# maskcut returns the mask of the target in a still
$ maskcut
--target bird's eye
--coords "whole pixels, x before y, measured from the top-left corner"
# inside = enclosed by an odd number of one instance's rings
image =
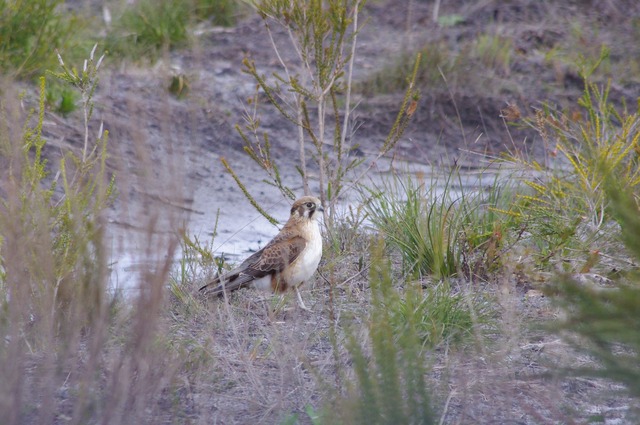
[[[307,208],[313,208],[314,206],[315,205],[311,202],[309,202],[306,204]]]

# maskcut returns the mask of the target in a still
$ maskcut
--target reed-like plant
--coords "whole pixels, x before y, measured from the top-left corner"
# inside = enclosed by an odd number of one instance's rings
[[[384,244],[381,239],[372,244],[372,265],[370,270],[371,300],[371,309],[368,325],[368,339],[364,342],[358,341],[354,334],[348,335],[347,348],[354,368],[355,380],[346,397],[338,396],[337,410],[327,412],[327,423],[380,424],[430,424],[435,423],[431,402],[431,396],[426,382],[427,362],[419,329],[419,323],[422,318],[411,308],[401,324],[394,320],[394,312],[403,307],[403,300],[411,304],[413,297],[405,298],[395,290],[390,265],[384,253]]]
[[[163,343],[166,334],[161,317],[166,279],[177,242],[169,237],[159,242],[153,225],[158,221],[151,216],[146,241],[148,266],[140,272],[138,291],[124,301],[110,284],[109,257],[105,244],[106,222],[105,212],[115,197],[114,178],[107,169],[107,133],[100,130],[97,137],[90,132],[92,101],[101,60],[94,51],[80,68],[68,66],[60,59],[61,71],[55,74],[80,94],[85,121],[84,143],[62,144],[61,157],[57,160],[45,136],[45,77],[41,81],[35,107],[26,114],[16,105],[34,102],[29,96],[20,98],[12,89],[12,83],[2,87],[4,95],[0,102],[0,180],[0,341],[0,416],[4,424],[45,423],[102,423],[106,424],[145,423],[158,412],[159,402],[170,390],[173,375],[179,364],[177,351]]]

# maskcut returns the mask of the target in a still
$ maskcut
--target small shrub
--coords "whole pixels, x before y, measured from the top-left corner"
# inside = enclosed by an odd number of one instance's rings
[[[186,75],[182,74],[171,76],[170,83],[168,87],[168,91],[178,99],[183,99],[189,95],[190,88],[190,84],[189,80]]]
[[[523,183],[529,187],[529,194],[521,193],[509,212],[518,216],[525,225],[533,243],[539,251],[541,262],[546,263],[557,257],[573,258],[576,252],[589,253],[595,250],[605,251],[614,233],[612,216],[603,186],[606,179],[613,178],[621,189],[635,194],[640,186],[640,164],[637,159],[640,140],[640,115],[625,111],[619,112],[608,100],[608,86],[602,89],[586,81],[583,97],[579,101],[580,111],[575,111],[571,116],[553,111],[550,107],[537,111],[533,118],[525,118],[525,123],[535,128],[548,150],[544,163],[518,155],[507,156],[506,160],[527,170],[534,178],[525,178]]]
[[[485,176],[481,173],[475,186],[460,191],[459,205],[462,212],[462,229],[461,242],[463,246],[462,251],[462,269],[465,276],[470,279],[477,276],[486,278],[489,273],[498,272],[502,269],[504,255],[510,246],[515,245],[522,236],[522,222],[517,215],[503,213],[510,209],[521,191],[519,181],[509,170],[497,169],[491,185],[486,188],[484,184]],[[461,180],[460,187],[465,187]]]
[[[142,57],[154,60],[166,49],[170,50],[188,45],[190,41],[190,26],[200,21],[206,21],[214,25],[229,26],[234,24],[238,3],[234,0],[140,0],[134,4],[126,7],[115,22],[106,39],[107,49],[115,54],[125,58],[138,59]]]
[[[392,60],[380,70],[353,85],[356,91],[368,96],[372,96],[382,93],[396,93],[402,91],[406,86],[406,75],[410,75],[417,54],[406,52]],[[418,52],[420,56],[419,70],[416,76],[416,85],[424,90],[444,87],[442,74],[449,75],[455,58],[454,52],[443,42],[433,42],[422,47]]]
[[[476,40],[472,50],[473,56],[477,57],[486,68],[496,71],[500,74],[505,76],[509,74],[510,70],[512,48],[512,42],[510,38],[503,37],[494,35],[482,34]]]
[[[169,402],[170,397],[180,393],[174,373],[186,364],[179,360],[198,362],[200,350],[174,344],[164,317],[164,294],[168,274],[177,244],[173,235],[163,237],[154,226],[158,221],[177,228],[176,221],[157,220],[157,216],[141,215],[148,223],[145,245],[139,244],[142,258],[137,290],[125,300],[112,293],[106,238],[106,211],[114,197],[114,179],[109,175],[106,164],[107,132],[100,132],[97,139],[90,137],[88,124],[93,108],[92,100],[101,59],[94,58],[95,49],[81,68],[67,67],[60,57],[61,72],[53,73],[79,93],[84,117],[85,143],[80,147],[62,148],[59,161],[51,160],[43,127],[45,112],[45,77],[41,78],[40,94],[35,109],[26,114],[20,106],[33,102],[28,95],[20,97],[14,93],[15,83],[7,84],[9,95],[0,98],[0,176],[3,184],[0,193],[0,342],[0,416],[3,424],[55,423],[64,418],[65,422],[118,424],[155,422],[160,410],[177,408]]]
[[[61,13],[60,8],[63,4],[64,0],[15,0],[0,2],[0,72],[9,73],[17,78],[28,78],[37,76],[54,64],[56,59],[55,53],[56,49],[62,49],[71,39],[74,33],[80,29],[82,23],[74,16],[69,14]]]
[[[77,105],[79,98],[77,92],[70,88],[60,84],[52,83],[47,87],[46,94],[46,104],[54,111],[66,117],[77,109]]]
[[[502,80],[500,84],[492,83],[492,87],[487,87],[487,78],[498,76],[509,76],[513,49],[511,39],[483,34],[476,39],[464,41],[459,45],[453,46],[442,40],[431,41],[418,50],[420,57],[419,71],[416,76],[416,86],[433,96],[440,93],[450,94],[449,89],[456,93],[458,88],[463,89],[467,95],[470,89],[486,96],[488,88],[495,92],[508,83]],[[406,86],[405,75],[410,74],[415,56],[415,52],[409,51],[400,54],[376,72],[355,84],[355,89],[369,97],[381,93],[398,93]]]
[[[563,307],[566,313],[566,319],[555,323],[555,330],[560,333],[579,350],[587,353],[599,363],[594,366],[577,367],[564,371],[574,375],[606,378],[624,384],[629,395],[639,401],[640,399],[640,321],[640,275],[636,269],[628,275],[628,281],[611,288],[599,288],[578,283],[568,275],[561,276],[545,292]],[[618,182],[610,180],[606,191],[612,211],[622,228],[621,237],[636,263],[640,260],[640,206],[638,192],[632,194],[620,188]]]
[[[235,15],[238,9],[238,4],[237,0],[192,0],[194,14],[197,19],[209,21],[211,24],[221,26],[232,26],[236,22]]]
[[[358,170],[366,159],[349,154],[356,147],[352,143],[352,117],[351,95],[357,37],[363,24],[359,15],[365,2],[361,0],[351,0],[344,2],[262,0],[256,4],[281,69],[268,78],[260,74],[254,62],[248,59],[243,60],[244,71],[253,77],[262,93],[273,107],[296,128],[299,159],[296,167],[302,179],[303,193],[310,194],[310,175],[307,169],[307,159],[310,155],[318,166],[318,195],[325,207],[324,222],[331,235],[339,197],[356,183],[346,181],[349,174],[360,173],[354,180],[361,180],[376,162],[372,160],[365,170]],[[257,92],[251,100],[252,107],[245,115],[245,126],[235,126],[245,144],[244,151],[259,165],[268,176],[267,182],[278,188],[285,198],[295,199],[294,191],[283,185],[278,168],[278,159],[271,156],[268,133],[261,133],[257,107],[259,97]],[[416,110],[420,92],[415,87],[415,79],[418,69],[418,57],[407,80],[405,95],[399,107],[399,111],[386,139],[378,149],[377,158],[382,157],[396,145]],[[288,34],[290,42],[296,46],[294,60],[282,61],[281,46],[271,32],[272,24],[276,24]],[[269,219],[244,187],[228,163],[223,159],[224,164],[252,204]],[[298,75],[301,69],[304,75]]]

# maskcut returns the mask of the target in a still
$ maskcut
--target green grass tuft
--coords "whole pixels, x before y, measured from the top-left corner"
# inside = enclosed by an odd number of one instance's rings
[[[462,229],[462,214],[457,205],[456,195],[449,184],[450,180],[442,187],[434,183],[416,182],[410,178],[403,180],[397,176],[373,189],[366,189],[367,193],[366,209],[374,226],[381,231],[390,244],[400,250],[403,260],[404,272],[410,275],[433,275],[435,279],[452,276],[458,272],[462,253],[459,239]]]
[[[237,10],[237,3],[232,0],[141,0],[123,10],[106,37],[107,50],[120,57],[133,59],[146,58],[153,60],[157,59],[165,50],[171,50],[188,46],[191,41],[191,33],[193,25],[204,20],[214,25],[229,26],[235,24],[235,14]]]

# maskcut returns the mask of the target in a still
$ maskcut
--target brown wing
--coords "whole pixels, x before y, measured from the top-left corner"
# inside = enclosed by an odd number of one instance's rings
[[[241,288],[250,284],[253,280],[258,279],[267,275],[271,275],[282,272],[284,268],[296,260],[307,244],[303,238],[295,235],[285,227],[281,232],[262,249],[258,251],[249,257],[238,267],[216,278],[211,282],[201,288],[200,291],[206,290],[206,294],[221,295],[224,290],[230,292]],[[215,284],[215,288],[208,289]]]
[[[306,240],[300,236],[296,236],[282,241],[273,241],[265,247],[258,261],[254,264],[250,265],[245,272],[250,273],[254,272],[256,278],[262,277],[268,274],[280,273],[289,265],[295,261],[306,246]]]

